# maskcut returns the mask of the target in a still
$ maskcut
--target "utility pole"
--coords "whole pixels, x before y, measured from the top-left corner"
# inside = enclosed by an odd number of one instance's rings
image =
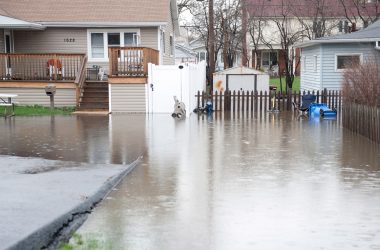
[[[214,0],[207,0],[209,1],[208,8],[208,16],[209,21],[208,26],[208,72],[209,85],[210,87],[209,90],[211,94],[213,91],[213,74],[215,71],[215,42],[214,21]],[[201,2],[205,0],[195,0]]]
[[[215,41],[214,22],[214,0],[209,0],[209,21],[208,34],[209,38],[208,40],[209,60],[209,79],[210,93],[213,93],[213,74],[215,71]]]
[[[246,0],[242,0],[242,66],[246,67],[248,64],[247,44],[247,11]]]

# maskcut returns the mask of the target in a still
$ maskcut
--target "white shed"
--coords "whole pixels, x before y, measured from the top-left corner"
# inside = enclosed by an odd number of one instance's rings
[[[213,82],[214,80],[214,90],[221,91],[229,90],[234,91],[269,91],[269,75],[265,73],[251,68],[243,67],[235,67],[214,73]]]

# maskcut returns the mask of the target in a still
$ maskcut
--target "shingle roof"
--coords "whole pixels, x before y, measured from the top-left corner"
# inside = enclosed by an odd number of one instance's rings
[[[345,2],[346,10],[343,7],[339,0],[326,0],[322,1],[312,0],[247,0],[249,12],[256,17],[276,17],[284,15],[286,16],[309,17],[315,17],[317,9],[323,13],[324,17],[345,17],[346,13],[350,16],[358,16],[358,11],[364,16],[375,16],[379,10],[374,2],[363,5],[363,4],[356,6],[352,3],[352,0],[342,0]]]
[[[333,36],[325,37],[323,37],[315,40],[333,40],[352,39],[369,39],[371,38],[380,39],[380,20],[371,25],[365,29],[359,31],[346,34]]]
[[[313,40],[308,41],[297,45],[296,47],[306,47],[313,46],[317,44],[328,43],[341,43],[364,42],[372,42],[380,40],[380,20],[372,24],[365,29],[356,32],[340,35],[325,37],[320,38]]]
[[[118,22],[122,23],[143,22],[167,22],[170,8],[169,9],[170,0],[0,0],[0,15],[5,15],[31,22],[47,23],[52,22]]]

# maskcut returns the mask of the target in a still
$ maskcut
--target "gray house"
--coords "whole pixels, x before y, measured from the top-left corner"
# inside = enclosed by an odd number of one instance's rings
[[[380,21],[377,21],[365,29],[357,32],[341,35],[322,38],[301,43],[297,47],[301,48],[301,90],[321,90],[325,88],[333,90],[337,90],[341,88],[341,84],[344,70],[347,66],[354,62],[364,62],[367,60],[377,60],[380,64]]]
[[[108,110],[112,103],[114,110],[131,110],[126,106],[133,107],[131,111],[145,111],[145,90],[147,82],[148,63],[161,64],[175,64],[175,37],[179,32],[177,6],[175,0],[110,0],[106,1],[94,0],[0,0],[0,93],[11,93],[18,94],[17,101],[21,104],[34,104],[49,105],[43,87],[52,83],[57,87],[56,106],[76,106],[80,109],[97,109]]]

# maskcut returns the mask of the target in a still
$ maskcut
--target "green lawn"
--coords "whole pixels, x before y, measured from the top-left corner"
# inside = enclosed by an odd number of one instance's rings
[[[18,116],[35,116],[56,115],[69,115],[73,112],[75,111],[75,107],[69,107],[55,108],[52,112],[49,107],[45,107],[37,105],[31,106],[20,106],[16,105],[15,108],[15,115]],[[0,107],[0,115],[4,114],[5,109],[4,107]],[[8,112],[11,112],[11,107],[8,107]]]
[[[295,91],[299,91],[300,89],[300,77],[295,77],[294,79],[293,86],[292,90]],[[280,85],[280,78],[271,78],[270,81],[270,85],[276,85],[279,91]],[[282,81],[282,90],[285,91],[286,89],[285,79],[283,76]]]

